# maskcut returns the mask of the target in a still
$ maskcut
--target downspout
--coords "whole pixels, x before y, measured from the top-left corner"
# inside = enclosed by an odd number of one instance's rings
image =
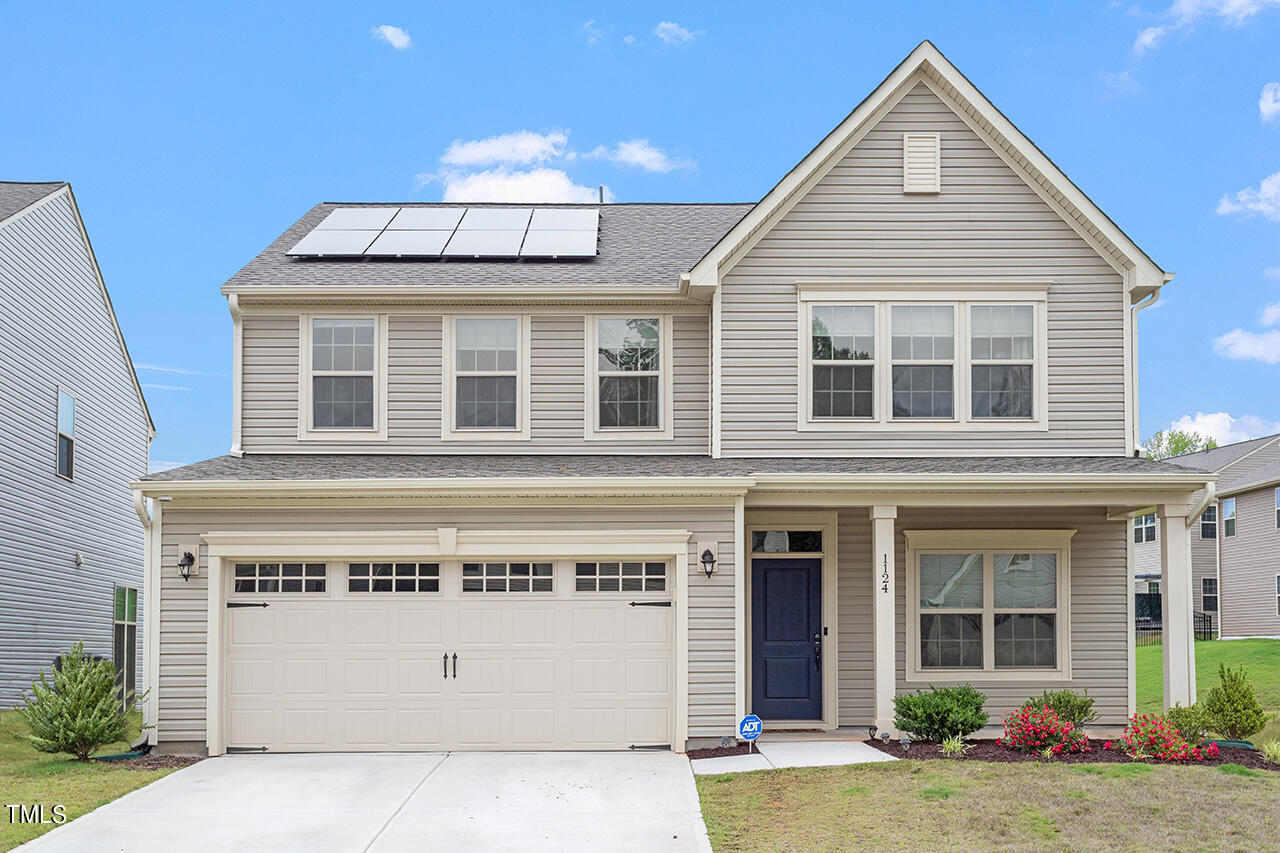
[[[233,350],[232,383],[233,408],[232,443],[229,452],[232,457],[240,457],[244,456],[241,444],[242,408],[241,390],[242,380],[242,361],[243,339],[242,318],[238,303],[238,294],[228,294],[228,307],[233,320]]]
[[[1187,529],[1191,529],[1194,524],[1198,522],[1201,516],[1209,504],[1215,500],[1216,496],[1216,483],[1212,481],[1206,484],[1205,493],[1201,500],[1187,516],[1186,523]]]

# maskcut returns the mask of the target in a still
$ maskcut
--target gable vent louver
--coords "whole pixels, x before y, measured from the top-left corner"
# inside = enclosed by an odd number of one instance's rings
[[[940,135],[936,133],[903,133],[903,193],[940,193]]]

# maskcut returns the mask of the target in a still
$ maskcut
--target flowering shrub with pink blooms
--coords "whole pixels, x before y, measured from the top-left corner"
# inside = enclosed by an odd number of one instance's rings
[[[1136,714],[1129,722],[1120,740],[1115,742],[1107,741],[1106,748],[1119,748],[1135,759],[1157,759],[1167,761],[1198,761],[1218,756],[1218,746],[1212,742],[1202,747],[1198,747],[1188,742],[1166,717],[1158,714]]]
[[[1003,735],[996,740],[997,744],[1023,752],[1052,754],[1092,752],[1088,739],[1082,731],[1069,721],[1061,719],[1053,708],[1024,707],[1005,714]]]

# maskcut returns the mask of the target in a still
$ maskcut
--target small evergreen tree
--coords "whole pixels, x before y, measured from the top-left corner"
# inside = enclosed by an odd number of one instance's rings
[[[1208,728],[1229,740],[1243,740],[1261,731],[1271,719],[1257,700],[1252,683],[1248,680],[1246,668],[1242,665],[1237,669],[1230,669],[1220,662],[1219,667],[1219,685],[1211,689],[1203,702],[1203,708]]]
[[[85,762],[101,746],[123,740],[129,735],[130,724],[123,712],[116,688],[114,666],[110,660],[95,660],[85,652],[83,642],[77,642],[63,658],[61,668],[53,671],[51,684],[42,670],[29,695],[23,690],[23,705],[17,709],[30,728],[32,733],[19,735],[39,751],[49,753],[68,753]],[[127,705],[132,706],[133,694],[130,690]]]

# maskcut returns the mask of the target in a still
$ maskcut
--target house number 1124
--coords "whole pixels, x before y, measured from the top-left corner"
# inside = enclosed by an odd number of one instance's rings
[[[888,566],[888,560],[889,558],[887,554],[882,554],[882,572],[880,578],[883,593],[889,593],[890,591],[889,585],[890,577]]]

